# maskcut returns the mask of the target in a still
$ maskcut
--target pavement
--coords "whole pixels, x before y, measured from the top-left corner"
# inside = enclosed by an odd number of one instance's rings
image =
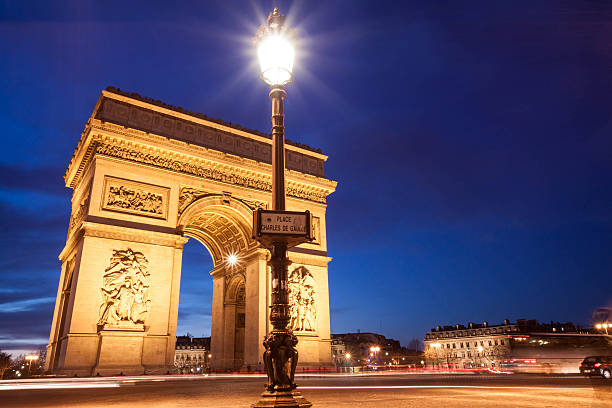
[[[588,379],[578,376],[495,375],[442,375],[386,374],[361,375],[342,374],[336,375],[298,375],[296,380],[303,395],[317,407],[400,407],[404,408],[455,407],[493,407],[497,408],[516,407],[526,408],[537,407],[569,407],[612,408],[612,381],[599,378]],[[149,407],[248,407],[259,399],[265,379],[263,375],[221,375],[201,376],[150,376],[128,377],[65,378],[0,381],[0,407]]]

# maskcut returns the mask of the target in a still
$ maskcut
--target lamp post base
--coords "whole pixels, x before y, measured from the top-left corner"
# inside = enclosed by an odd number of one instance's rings
[[[277,407],[290,408],[308,408],[313,405],[303,397],[299,391],[293,390],[291,391],[264,391],[261,395],[261,399],[250,407],[255,408],[273,408]]]

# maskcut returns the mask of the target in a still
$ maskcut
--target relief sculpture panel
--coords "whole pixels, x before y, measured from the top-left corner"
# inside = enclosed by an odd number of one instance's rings
[[[290,328],[294,331],[316,331],[316,318],[317,318],[315,297],[316,295],[314,276],[304,267],[298,267],[289,273],[288,282],[289,280],[289,299],[291,320],[290,321]]]
[[[105,270],[101,289],[102,301],[100,308],[98,325],[115,327],[136,328],[144,324],[149,311],[151,302],[149,293],[150,287],[150,274],[148,270],[148,261],[143,253],[127,250],[114,250],[110,260],[110,264]]]
[[[130,181],[106,176],[102,204],[102,209],[122,212],[158,218],[166,219],[169,195],[169,190],[168,188]]]

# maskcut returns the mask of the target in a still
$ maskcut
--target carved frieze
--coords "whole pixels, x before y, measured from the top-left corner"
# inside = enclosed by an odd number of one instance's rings
[[[89,202],[89,195],[87,195],[81,202],[78,207],[73,213],[70,218],[68,233],[69,237],[75,229],[79,226],[87,214]]]
[[[245,204],[250,208],[253,210],[255,210],[259,208],[263,209],[267,209],[269,205],[265,202],[257,200],[241,198],[236,198]]]
[[[162,155],[107,143],[100,142],[96,147],[96,153],[104,155],[156,166],[163,168],[199,176],[207,179],[264,191],[272,191],[271,181],[263,177],[249,177],[238,174],[228,169],[221,169],[210,166],[204,166],[190,162],[179,161],[175,158],[165,157]],[[298,198],[321,203],[326,203],[326,196],[324,192],[310,191],[288,185],[287,190],[287,195]]]
[[[305,267],[300,266],[289,273],[288,279],[289,285],[289,299],[291,320],[289,326],[294,331],[302,331],[309,332],[316,331],[316,321],[317,317],[316,308],[316,302],[315,298],[316,294],[314,277]]]
[[[169,188],[121,179],[107,176],[105,179],[102,202],[102,209],[158,218],[166,219],[168,210]]]
[[[179,204],[178,211],[179,215],[183,213],[186,208],[193,202],[200,198],[214,194],[200,189],[189,187],[184,187],[180,189],[179,198]]]
[[[102,303],[100,307],[98,324],[106,329],[113,328],[138,329],[140,325],[145,324],[150,307],[150,274],[148,270],[148,261],[143,253],[134,251],[129,248],[125,250],[114,250],[110,260],[110,264],[105,270],[102,280],[101,292],[102,296]]]
[[[205,197],[216,195],[218,196],[219,194],[209,192],[205,190],[191,187],[182,187],[179,196],[179,207],[178,211],[180,216],[190,204],[199,199]],[[267,203],[258,200],[234,197],[229,193],[225,192],[223,195],[224,199],[230,200],[229,199],[233,198],[244,203],[250,208],[254,210],[258,208],[267,209]]]
[[[313,215],[312,220],[312,230],[314,239],[310,243],[312,244],[319,245],[321,244],[321,240],[320,231],[321,231],[320,226],[320,218]]]

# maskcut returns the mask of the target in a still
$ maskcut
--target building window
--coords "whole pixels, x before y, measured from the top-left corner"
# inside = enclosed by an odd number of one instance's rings
[[[464,344],[462,341],[460,344],[461,349],[462,348],[464,348]]]
[[[504,345],[505,344],[503,338],[501,341],[500,339],[501,345]]]
[[[456,343],[455,344],[454,342],[452,346],[454,350],[456,347]]]
[[[499,340],[495,339],[494,343],[497,347],[498,343],[498,341]]]
[[[490,339],[488,342],[489,346],[492,346],[492,342]]]
[[[468,342],[466,342],[466,347],[469,348],[470,347],[470,343]]]

